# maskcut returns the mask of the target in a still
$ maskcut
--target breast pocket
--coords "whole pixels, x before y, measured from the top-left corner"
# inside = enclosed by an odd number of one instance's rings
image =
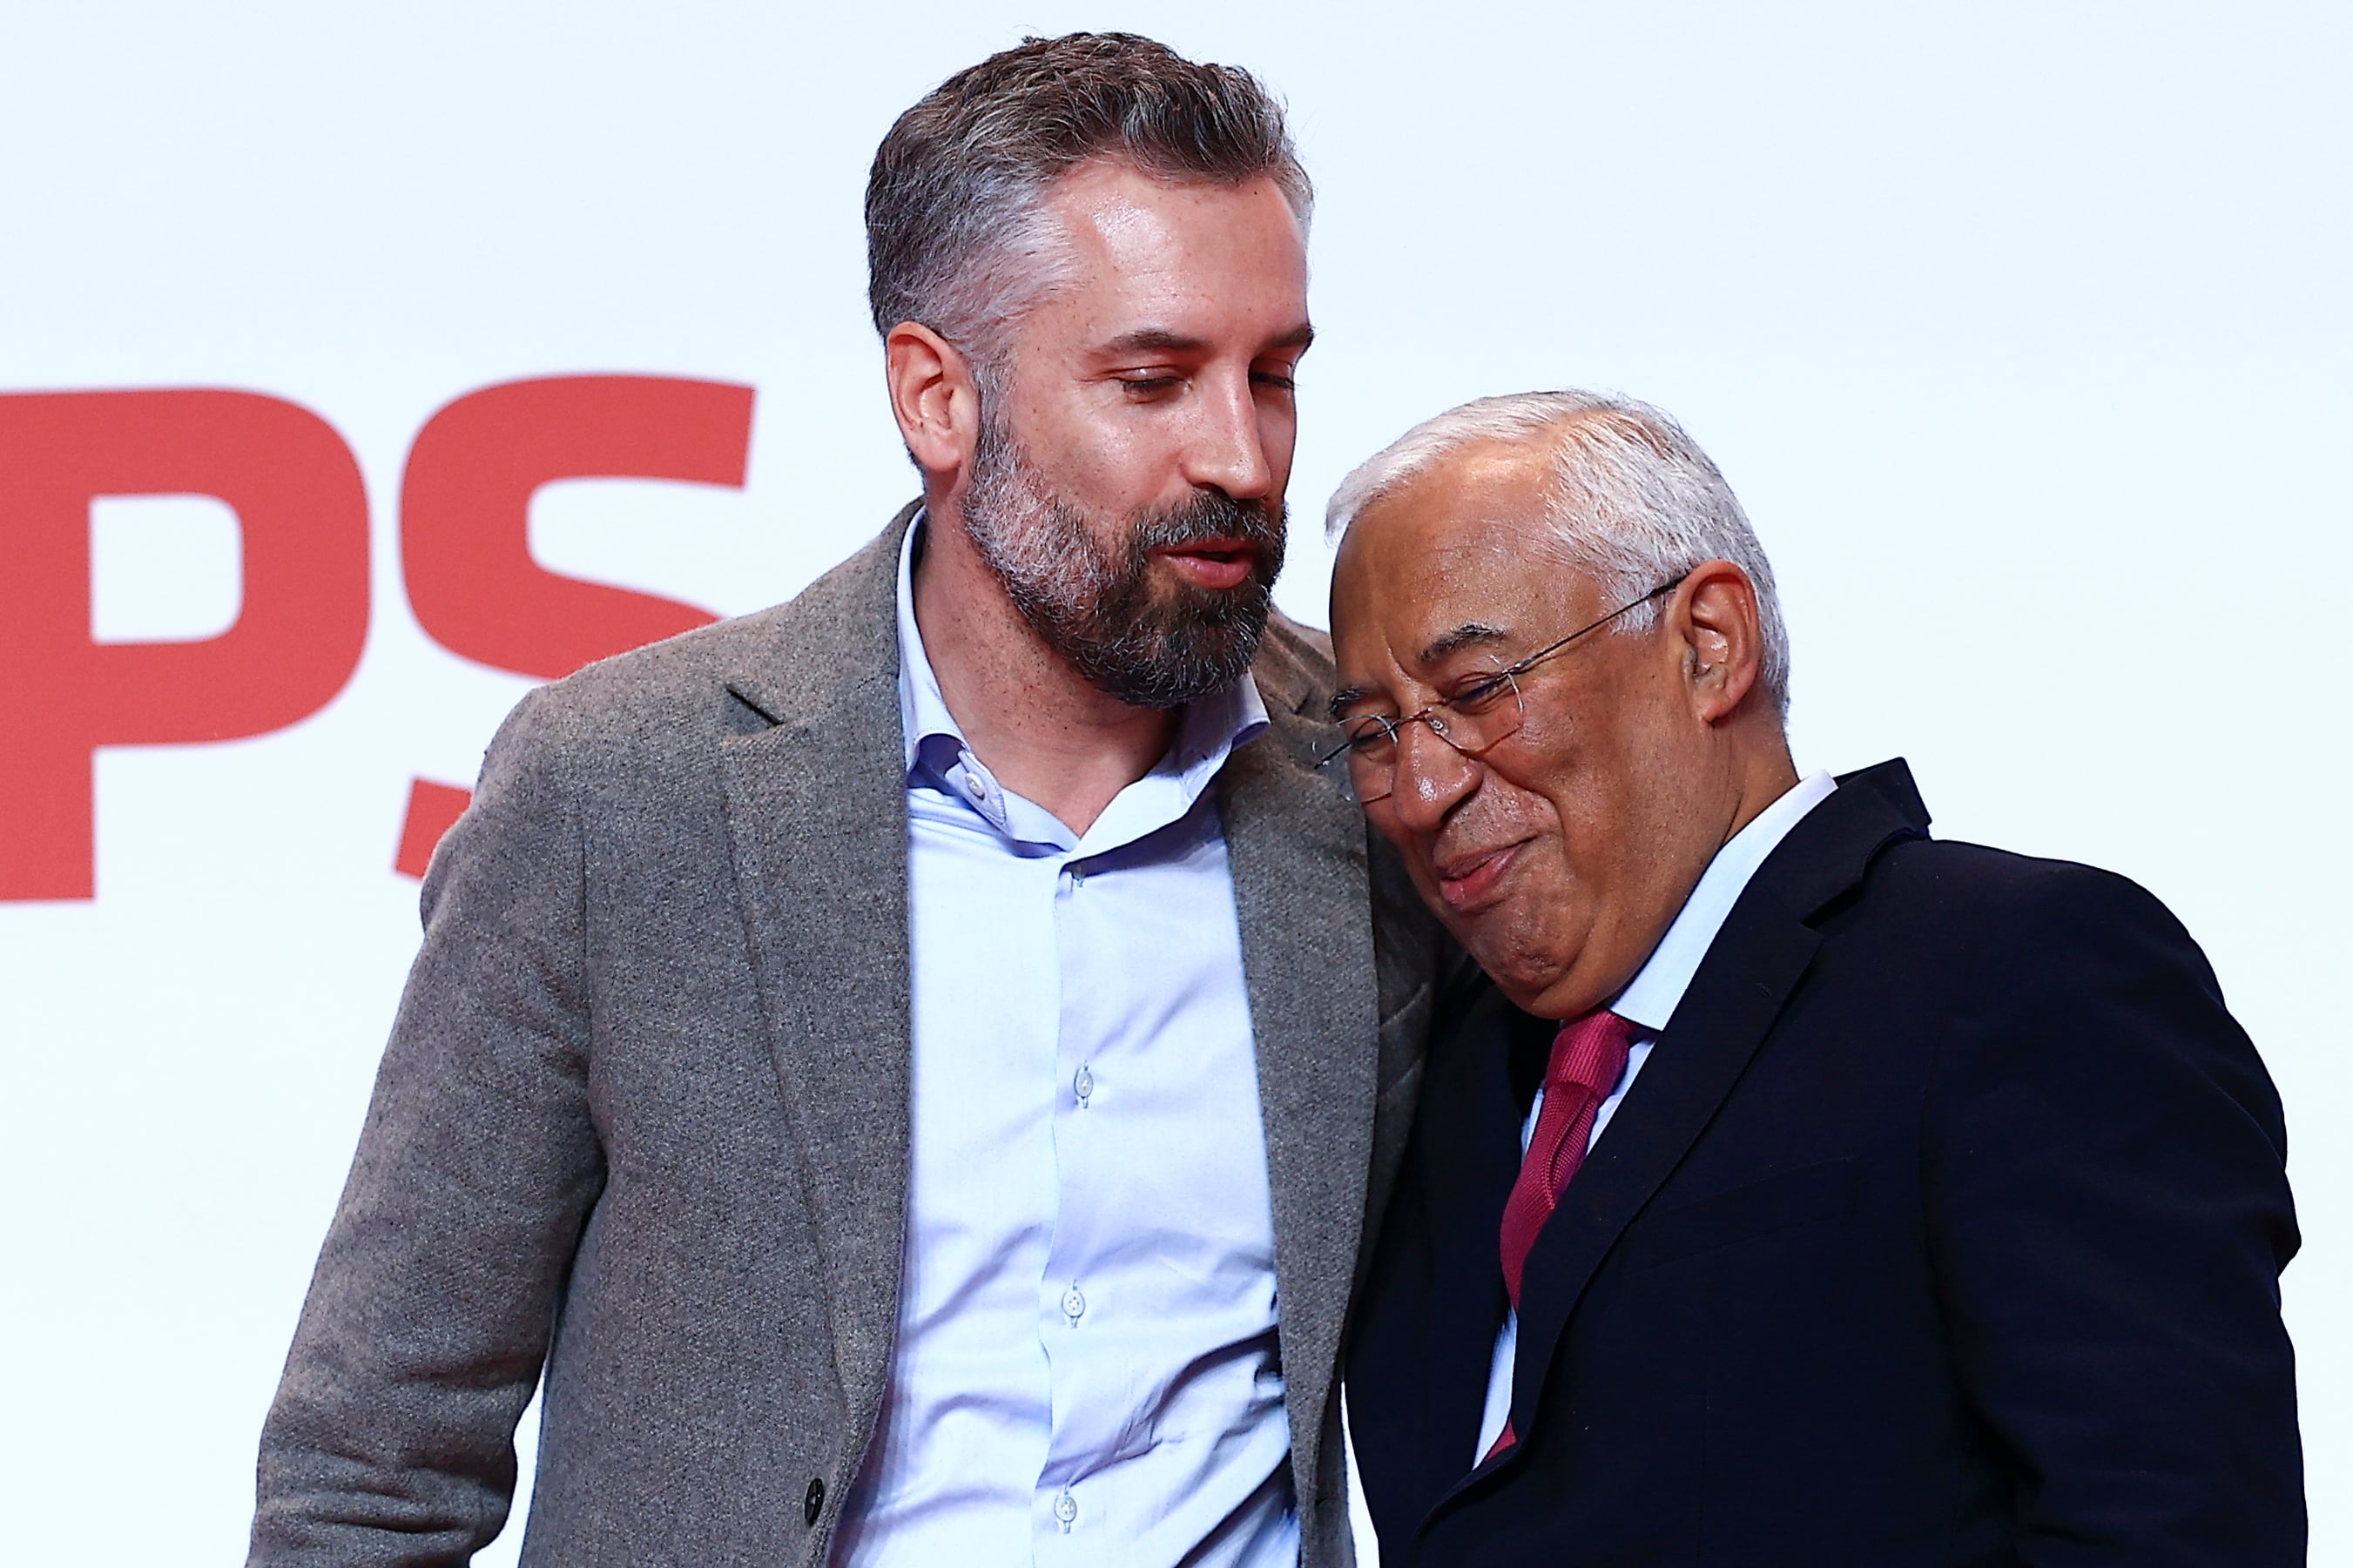
[[[1645,1219],[1628,1233],[1622,1257],[1629,1269],[1647,1269],[1799,1226],[1848,1215],[1855,1208],[1860,1161],[1851,1157],[1794,1169]]]

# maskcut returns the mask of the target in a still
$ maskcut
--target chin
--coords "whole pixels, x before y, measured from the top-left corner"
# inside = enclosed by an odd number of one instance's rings
[[[1542,1016],[1556,1016],[1544,1006],[1545,998],[1563,984],[1567,966],[1557,962],[1539,959],[1525,954],[1490,955],[1466,938],[1464,945],[1510,1002],[1523,1011]]]

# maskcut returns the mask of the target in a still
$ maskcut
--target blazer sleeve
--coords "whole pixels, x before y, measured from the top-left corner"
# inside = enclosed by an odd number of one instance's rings
[[[561,1286],[604,1172],[586,1084],[588,1019],[584,974],[583,860],[578,813],[563,765],[561,726],[543,690],[525,699],[491,744],[473,804],[436,850],[423,893],[425,935],[385,1053],[350,1175],[332,1220],[260,1443],[251,1564],[460,1565],[498,1533],[508,1514],[518,1469],[512,1438],[545,1356]]]
[[[1960,984],[1955,1032],[1941,1056],[1927,1107],[1925,1176],[1933,1259],[1967,1393],[2017,1464],[2019,1560],[2044,1568],[2302,1565],[2306,1532],[2292,1352],[2280,1315],[2279,1274],[2299,1244],[2284,1170],[2285,1135],[2279,1099],[2250,1041],[2228,1013],[2203,954],[2161,904],[2127,880],[2077,867],[2053,867],[1989,930]]]

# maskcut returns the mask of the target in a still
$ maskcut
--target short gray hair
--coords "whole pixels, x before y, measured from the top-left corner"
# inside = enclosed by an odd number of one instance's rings
[[[1252,75],[1235,67],[1193,63],[1148,37],[1113,32],[1028,39],[951,77],[901,116],[876,152],[866,195],[871,310],[879,334],[910,320],[930,327],[971,359],[985,381],[1000,367],[1019,316],[1062,277],[1057,233],[1043,209],[1048,189],[1082,163],[1108,159],[1159,178],[1239,185],[1266,176],[1281,189],[1304,228],[1312,211],[1313,190],[1286,131],[1282,107]]]
[[[1611,604],[1631,600],[1712,559],[1728,560],[1745,570],[1756,588],[1763,643],[1759,685],[1786,721],[1789,697],[1789,649],[1772,570],[1743,509],[1715,464],[1671,416],[1637,400],[1586,391],[1562,390],[1481,398],[1425,420],[1345,476],[1327,507],[1327,531],[1335,542],[1362,512],[1445,458],[1476,444],[1542,442],[1551,447],[1554,489],[1546,512],[1563,564],[1591,575]],[[1656,621],[1654,602],[1628,612],[1615,626],[1629,632],[1647,629]]]

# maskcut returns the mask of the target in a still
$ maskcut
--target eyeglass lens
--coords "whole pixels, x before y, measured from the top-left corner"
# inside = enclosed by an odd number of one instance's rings
[[[1343,763],[1345,782],[1358,805],[1368,805],[1392,795],[1402,730],[1418,721],[1461,754],[1476,756],[1516,732],[1524,721],[1524,706],[1516,675],[1640,605],[1672,591],[1690,574],[1687,571],[1464,691],[1401,718],[1366,716],[1345,721],[1345,744],[1323,760],[1322,766]]]
[[[1351,721],[1347,727],[1348,742],[1335,760],[1344,760],[1349,790],[1359,804],[1367,805],[1392,795],[1403,729],[1419,722],[1458,753],[1479,755],[1520,730],[1525,716],[1517,681],[1506,673],[1455,697],[1397,720],[1375,715]]]

